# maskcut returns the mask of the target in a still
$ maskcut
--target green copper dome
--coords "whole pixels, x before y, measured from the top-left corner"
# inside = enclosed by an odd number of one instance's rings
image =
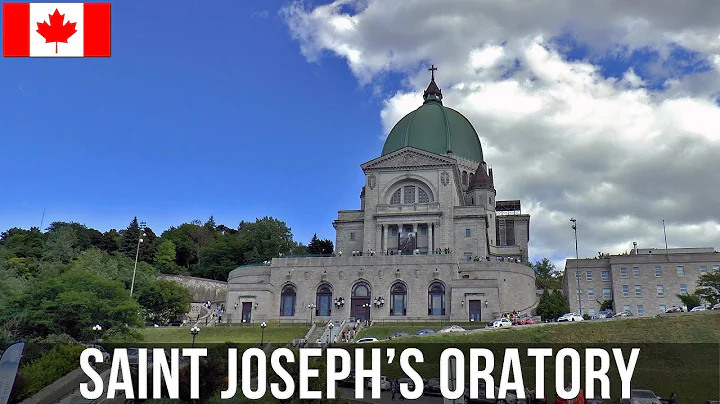
[[[442,155],[444,155],[451,150],[455,155],[477,162],[484,162],[482,148],[477,133],[467,118],[455,110],[444,106],[442,102],[442,95],[433,78],[424,95],[425,101],[422,106],[403,117],[391,130],[386,140],[382,152],[382,156],[408,146]]]

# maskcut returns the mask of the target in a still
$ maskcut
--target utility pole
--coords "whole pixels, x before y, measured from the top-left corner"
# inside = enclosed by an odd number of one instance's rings
[[[576,269],[577,291],[578,306],[580,313],[579,313],[582,317],[583,313],[581,298],[581,290],[580,281],[581,275],[579,269],[579,256],[578,247],[577,228],[576,219],[572,218],[569,220],[573,223],[572,228],[574,231],[575,240],[576,260]]]

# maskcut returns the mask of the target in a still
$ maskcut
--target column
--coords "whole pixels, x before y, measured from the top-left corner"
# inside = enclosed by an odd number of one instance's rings
[[[433,237],[433,225],[432,223],[428,223],[428,253],[430,254],[434,254]]]
[[[413,223],[413,232],[417,233],[418,228],[418,224],[417,223]]]
[[[387,254],[388,249],[389,251],[388,245],[388,241],[389,225],[385,224],[384,226],[383,224],[384,236],[384,250],[385,250]]]

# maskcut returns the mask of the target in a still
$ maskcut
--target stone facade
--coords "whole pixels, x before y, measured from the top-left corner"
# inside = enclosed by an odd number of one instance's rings
[[[582,312],[591,315],[599,311],[602,300],[614,300],[614,311],[628,310],[635,315],[656,315],[673,306],[683,306],[677,294],[691,294],[696,290],[698,278],[704,273],[720,270],[720,255],[712,248],[645,249],[633,249],[630,254],[620,255],[613,255],[598,259],[568,259],[566,263],[563,289],[568,298],[571,311],[579,312],[577,295],[578,283],[575,275],[579,265]]]
[[[497,201],[491,168],[485,163],[478,136],[469,121],[458,112],[442,105],[442,95],[432,76],[432,82],[424,94],[425,104],[399,121],[388,137],[381,156],[360,165],[366,177],[360,193],[360,210],[340,210],[333,225],[336,230],[335,253],[333,257],[275,258],[264,265],[238,268],[230,273],[227,308],[233,321],[272,321],[305,322],[311,320],[375,319],[406,321],[413,319],[455,321],[490,321],[502,313],[513,311],[528,312],[537,304],[534,273],[528,266],[529,215],[522,214],[519,201]]]

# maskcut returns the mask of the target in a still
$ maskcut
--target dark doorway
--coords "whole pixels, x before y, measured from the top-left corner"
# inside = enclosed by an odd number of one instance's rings
[[[469,303],[469,321],[473,322],[477,322],[481,321],[481,301],[479,300],[471,300],[467,303]]]
[[[240,320],[244,323],[250,323],[251,321],[251,317],[252,303],[250,302],[243,302],[242,305],[242,320]]]
[[[371,290],[369,285],[365,282],[358,282],[353,286],[351,300],[351,317],[353,317],[357,320],[363,321],[370,320],[370,310]]]

